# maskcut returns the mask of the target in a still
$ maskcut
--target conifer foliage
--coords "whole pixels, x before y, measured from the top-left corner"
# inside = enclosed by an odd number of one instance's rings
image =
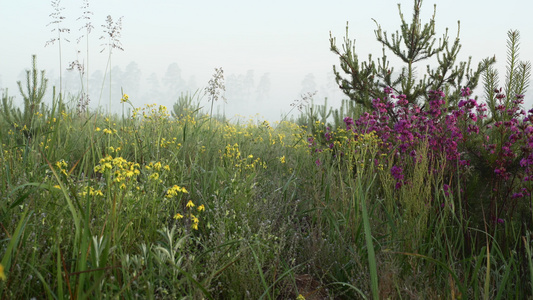
[[[422,0],[415,0],[411,24],[407,23],[398,3],[398,7],[401,23],[400,31],[388,35],[375,20],[377,27],[375,34],[376,38],[383,46],[383,56],[374,61],[371,54],[367,61],[360,61],[355,48],[355,40],[349,40],[348,25],[341,50],[336,44],[336,38],[330,34],[330,50],[340,57],[340,71],[335,65],[333,68],[337,84],[350,99],[367,108],[372,108],[372,99],[381,98],[387,96],[383,93],[384,87],[391,87],[397,94],[405,94],[409,102],[424,105],[428,100],[429,90],[443,90],[447,96],[446,100],[450,105],[456,103],[461,95],[461,88],[467,87],[473,90],[477,85],[481,74],[491,65],[495,62],[495,58],[486,58],[479,63],[475,72],[471,67],[471,58],[466,62],[457,62],[457,56],[461,48],[459,36],[459,21],[457,36],[453,42],[448,38],[448,28],[441,38],[436,39],[435,22],[436,4],[432,16],[428,23],[423,24],[420,18]],[[396,75],[387,57],[386,50],[398,57],[404,65],[400,73]],[[426,66],[426,74],[422,75],[419,68],[421,61],[432,59],[434,67]]]

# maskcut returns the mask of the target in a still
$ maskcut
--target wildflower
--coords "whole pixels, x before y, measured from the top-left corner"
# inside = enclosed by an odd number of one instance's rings
[[[296,299],[297,300],[305,300],[305,297],[302,295],[300,293]]]
[[[185,188],[175,185],[172,187],[168,189],[166,197],[169,198],[170,198],[177,195],[179,192],[184,193],[188,193],[188,192]]]
[[[286,162],[285,157],[286,156],[281,156],[283,157],[279,157],[280,162],[283,164]]]
[[[193,223],[191,226],[192,229],[197,230],[198,230],[198,223]]]
[[[201,205],[196,209],[200,212],[205,210],[205,206],[203,204]]]
[[[199,223],[199,219],[195,216],[192,214],[191,213],[190,217],[193,222],[194,223],[198,224]]]
[[[195,206],[193,202],[191,201],[193,200],[189,200],[187,204],[186,205],[187,208],[191,208]]]
[[[174,219],[178,220],[184,217],[182,216],[184,215],[179,214],[181,213],[177,213],[174,215]]]
[[[468,87],[464,87],[466,88],[461,89],[461,94],[463,97],[467,97],[470,96],[471,92],[471,89]]]
[[[126,94],[124,94],[121,100],[121,103],[124,103],[128,102],[129,98],[130,97]]]

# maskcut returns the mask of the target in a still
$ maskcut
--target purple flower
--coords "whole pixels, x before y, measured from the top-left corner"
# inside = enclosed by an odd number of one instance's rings
[[[464,87],[466,88],[461,89],[461,93],[462,97],[466,97],[470,96],[471,92],[471,91],[469,87]]]
[[[391,175],[398,181],[402,180],[404,179],[404,175],[402,174],[403,170],[402,168],[395,165],[391,169]]]
[[[346,125],[346,129],[349,130],[351,130],[353,125],[354,125],[354,120],[350,117],[345,117],[344,120],[343,120]]]

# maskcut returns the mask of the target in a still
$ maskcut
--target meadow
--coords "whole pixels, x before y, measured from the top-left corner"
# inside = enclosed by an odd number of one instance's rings
[[[89,108],[88,76],[79,62],[72,67],[79,71],[83,89],[77,95],[65,96],[61,84],[48,95],[46,74],[37,68],[35,55],[25,81],[19,83],[21,101],[15,104],[12,95],[3,90],[0,111],[0,298],[4,299],[468,299],[527,299],[533,297],[533,184],[533,109],[524,108],[524,95],[529,83],[531,63],[518,61],[519,31],[508,31],[509,58],[505,84],[500,88],[493,58],[483,61],[474,73],[469,62],[454,66],[460,42],[441,44],[431,52],[434,20],[422,27],[419,18],[421,1],[415,0],[413,24],[404,21],[401,34],[413,43],[409,54],[402,53],[399,40],[389,40],[379,26],[375,37],[408,63],[398,78],[393,78],[385,57],[378,64],[359,62],[353,43],[346,37],[341,51],[331,36],[331,49],[340,59],[340,69],[333,69],[339,86],[348,97],[338,109],[312,103],[312,92],[291,105],[300,115],[272,123],[256,117],[232,118],[213,113],[214,103],[224,99],[224,74],[219,68],[205,89],[193,94],[183,93],[170,108],[155,103],[136,107],[125,90],[118,99],[109,95],[108,107]],[[111,70],[112,49],[122,50],[120,42],[121,18],[115,23],[109,15],[104,27]],[[418,81],[413,63],[440,52],[437,68]],[[59,1],[53,1],[53,23],[61,61],[62,16]],[[482,75],[484,100],[472,93]],[[92,24],[86,23],[87,46]],[[109,73],[109,91],[114,87]]]
[[[222,116],[209,116],[199,97],[184,93],[171,109],[156,104],[134,107],[126,94],[115,102],[123,107],[121,115],[88,110],[80,112],[56,95],[51,103],[15,108],[6,94],[3,99],[0,159],[2,278],[0,292],[4,299],[117,299],[311,299],[344,298],[506,299],[531,297],[533,264],[531,260],[531,205],[529,167],[532,111],[518,110],[521,99],[515,100],[512,110],[501,109],[500,117],[516,121],[473,128],[486,116],[486,105],[476,103],[465,88],[460,105],[453,111],[444,110],[444,93],[433,92],[428,109],[408,106],[405,97],[386,90],[390,97],[374,101],[375,110],[369,113],[347,102],[332,114],[324,105],[309,105],[298,118],[273,124],[253,118],[230,122]],[[490,158],[483,162],[489,171],[473,167],[476,153]],[[29,100],[36,95],[39,89],[29,86]],[[394,111],[397,119],[391,122],[386,110]],[[327,116],[334,116],[334,124],[327,124]],[[477,135],[489,140],[479,143]]]

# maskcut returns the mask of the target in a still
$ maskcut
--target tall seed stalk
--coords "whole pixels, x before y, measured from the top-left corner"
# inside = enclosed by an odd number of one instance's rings
[[[45,47],[49,45],[53,45],[56,41],[58,42],[59,60],[60,83],[59,92],[59,97],[61,101],[63,91],[62,88],[62,43],[61,45],[63,39],[67,42],[71,42],[63,36],[62,37],[62,33],[66,34],[70,33],[70,29],[65,27],[61,27],[62,22],[67,18],[63,16],[62,12],[65,8],[60,6],[61,0],[52,0],[51,3],[54,10],[49,16],[54,20],[47,24],[47,27],[51,25],[55,26],[51,31],[52,33],[56,32],[58,36],[52,38],[45,43]]]

